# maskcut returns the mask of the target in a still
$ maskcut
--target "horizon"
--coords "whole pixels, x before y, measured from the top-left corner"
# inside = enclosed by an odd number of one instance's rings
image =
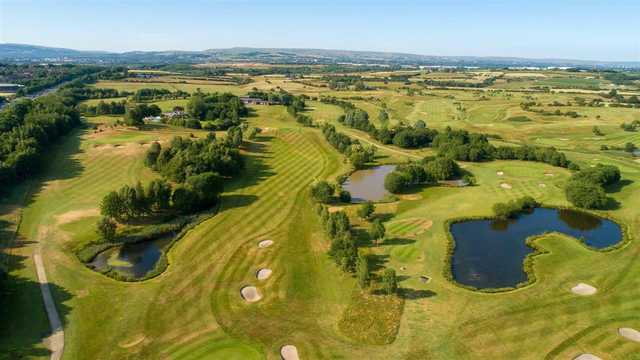
[[[197,0],[176,4],[166,1],[121,1],[114,3],[99,0],[84,2],[70,0],[61,2],[0,0],[0,42],[62,48],[84,51],[128,52],[133,51],[201,51],[210,49],[243,48],[311,49],[405,53],[429,56],[526,58],[531,59],[566,59],[588,61],[640,62],[640,39],[634,35],[640,4],[626,0],[604,5],[596,1],[570,1],[559,5],[546,0],[531,4],[519,1],[493,1],[480,5],[467,0],[449,2],[433,1],[422,3],[410,0],[397,5],[384,1],[365,2],[360,0],[296,3],[289,0],[274,1],[267,3],[250,0],[235,2],[224,0],[209,2]]]

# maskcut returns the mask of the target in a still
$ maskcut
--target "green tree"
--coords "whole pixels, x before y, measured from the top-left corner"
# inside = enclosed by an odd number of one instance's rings
[[[111,191],[103,198],[100,204],[100,208],[102,216],[113,218],[119,221],[123,219],[123,215],[126,211],[124,202],[117,192]]]
[[[161,145],[156,141],[154,141],[147,152],[145,158],[145,165],[154,169],[159,155],[161,151]]]
[[[350,203],[352,198],[350,192],[346,190],[341,190],[339,193],[339,198],[340,202],[345,203]]]
[[[410,179],[403,173],[394,171],[386,175],[385,179],[384,184],[385,189],[392,193],[399,193],[403,191],[408,187]]]
[[[387,268],[383,273],[382,282],[382,287],[384,292],[389,295],[397,293],[398,284],[397,283],[397,278],[395,270],[391,268]]]
[[[110,218],[105,216],[98,221],[96,231],[103,239],[107,241],[112,241],[116,235],[117,223]]]
[[[321,203],[329,203],[334,193],[334,189],[328,182],[324,181],[320,181],[311,187],[311,191],[312,197],[317,201]]]
[[[601,185],[583,180],[574,180],[568,182],[565,189],[566,197],[573,205],[584,208],[593,209],[605,208],[608,200],[604,190]]]
[[[363,289],[368,287],[370,283],[370,272],[369,257],[365,254],[359,253],[356,265],[356,273],[359,285]]]
[[[378,245],[379,240],[383,239],[385,237],[386,231],[384,224],[379,220],[381,219],[375,219],[372,223],[369,229],[369,235],[376,245]]]
[[[357,212],[359,217],[364,220],[368,220],[371,216],[375,211],[375,205],[370,201],[365,201],[359,208]]]

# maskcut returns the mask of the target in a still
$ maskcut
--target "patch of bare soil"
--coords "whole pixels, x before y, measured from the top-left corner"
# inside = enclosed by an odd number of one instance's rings
[[[88,217],[97,216],[100,214],[98,208],[93,208],[89,209],[75,210],[61,214],[56,217],[57,223],[59,225],[70,223],[80,219]]]

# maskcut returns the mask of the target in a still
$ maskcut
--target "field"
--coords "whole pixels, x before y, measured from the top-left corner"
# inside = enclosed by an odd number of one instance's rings
[[[151,141],[167,141],[175,135],[203,137],[206,131],[159,125],[141,130],[114,125],[117,116],[87,117],[87,122],[103,130],[80,129],[55,146],[43,175],[14,190],[2,203],[3,238],[21,283],[9,299],[17,311],[0,335],[0,358],[44,359],[49,356],[41,337],[48,332],[48,322],[42,305],[31,255],[39,246],[65,330],[64,359],[279,359],[282,345],[295,344],[302,359],[572,359],[582,353],[593,353],[605,359],[640,359],[640,345],[617,335],[620,327],[640,328],[640,207],[640,163],[626,152],[600,150],[601,145],[621,146],[630,141],[640,146],[640,133],[623,131],[619,124],[640,119],[640,109],[578,106],[576,96],[591,101],[600,95],[568,91],[572,89],[613,86],[591,75],[542,70],[538,72],[508,71],[490,89],[444,89],[376,82],[375,89],[338,91],[304,84],[281,76],[257,76],[247,85],[168,81],[175,73],[140,81],[99,81],[95,86],[129,91],[149,87],[210,92],[223,90],[242,96],[255,87],[261,89],[281,88],[309,96],[307,114],[318,122],[330,122],[347,135],[378,147],[378,163],[398,163],[432,154],[431,150],[407,150],[377,142],[364,132],[341,126],[336,120],[343,110],[316,100],[322,94],[348,99],[368,112],[376,127],[381,108],[389,112],[389,124],[424,122],[440,131],[448,126],[492,134],[496,143],[554,146],[584,168],[602,162],[620,167],[624,183],[608,192],[619,205],[602,213],[615,219],[630,230],[631,242],[612,252],[591,252],[574,239],[558,234],[544,235],[536,244],[549,252],[534,259],[535,284],[498,295],[461,289],[443,276],[448,240],[444,223],[459,216],[489,216],[493,204],[529,195],[548,205],[567,206],[563,188],[571,172],[565,169],[535,162],[507,161],[460,164],[476,177],[477,185],[461,188],[434,186],[419,188],[391,203],[377,204],[376,215],[385,218],[389,239],[368,249],[380,264],[397,270],[403,296],[397,300],[359,292],[355,278],[340,271],[326,253],[329,246],[309,195],[309,186],[319,179],[333,180],[351,170],[348,162],[326,142],[319,129],[300,126],[283,106],[255,106],[248,123],[264,130],[255,140],[247,140],[241,150],[248,160],[247,169],[223,192],[221,212],[193,228],[169,250],[169,268],[157,278],[135,283],[119,282],[86,268],[72,252],[94,238],[100,198],[119,186],[160,176],[143,165],[145,149]],[[418,78],[479,81],[493,74],[424,73]],[[532,99],[544,110],[577,111],[579,118],[523,110],[519,104]],[[264,297],[259,303],[244,303],[239,293],[244,285],[256,285]],[[580,281],[595,285],[599,293],[591,297],[578,297],[569,290]],[[356,205],[343,206],[359,231],[367,226],[355,216]],[[157,101],[163,111],[186,103],[185,99]],[[267,281],[256,281],[255,272],[264,266],[274,270]],[[531,86],[550,86],[564,92],[524,92]],[[256,245],[267,238],[275,243],[264,250]],[[603,137],[592,134],[594,125],[603,132]],[[319,85],[319,77],[304,78]]]

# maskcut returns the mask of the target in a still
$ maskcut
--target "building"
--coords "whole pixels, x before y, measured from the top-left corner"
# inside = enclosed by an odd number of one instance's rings
[[[240,100],[246,105],[268,105],[272,104],[267,100],[264,100],[259,98],[247,97],[240,97]]]
[[[7,92],[15,92],[19,90],[23,85],[16,84],[0,83],[0,92],[4,93]]]

